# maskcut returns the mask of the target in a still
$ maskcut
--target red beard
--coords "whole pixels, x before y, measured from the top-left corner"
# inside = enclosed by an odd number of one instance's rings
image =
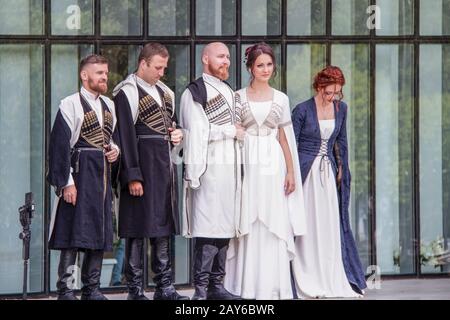
[[[94,83],[94,81],[90,79],[88,81],[88,85],[90,89],[101,94],[105,94],[106,93],[108,88],[107,87],[107,83],[105,82],[100,82]]]
[[[219,68],[211,70],[214,76],[222,80],[227,80],[229,77],[229,67],[225,66],[220,66]]]

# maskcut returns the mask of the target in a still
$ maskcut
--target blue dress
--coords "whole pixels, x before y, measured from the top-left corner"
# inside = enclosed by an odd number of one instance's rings
[[[365,278],[349,222],[349,214],[348,210],[349,206],[350,188],[351,177],[348,162],[348,147],[346,129],[347,105],[343,102],[334,105],[335,115],[334,128],[325,141],[322,137],[316,109],[315,100],[312,98],[297,105],[293,111],[292,118],[297,145],[303,184],[306,181],[316,159],[319,155],[331,169],[330,175],[334,180],[337,174],[338,162],[342,167],[342,179],[335,189],[337,194],[339,213],[339,225],[341,254],[340,254],[347,279],[351,286],[356,292],[361,293],[366,286]],[[324,263],[316,268],[327,268],[332,264]],[[312,262],[297,260],[297,263],[303,263],[307,264]],[[296,277],[297,284],[303,280]],[[308,199],[305,198],[305,206],[306,208]],[[299,260],[302,253],[298,252]],[[300,236],[297,241],[302,241]],[[307,229],[307,235],[311,232]]]

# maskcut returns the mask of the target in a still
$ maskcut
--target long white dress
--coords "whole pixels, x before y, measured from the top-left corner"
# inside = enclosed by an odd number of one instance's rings
[[[300,297],[311,298],[360,297],[360,295],[353,291],[347,279],[342,260],[338,199],[335,176],[332,169],[332,164],[326,155],[327,149],[327,141],[333,133],[335,126],[335,120],[319,120],[322,142],[320,150],[303,185],[308,234],[296,239],[297,255],[293,264],[297,291]]]
[[[244,88],[236,93],[240,100],[238,104],[242,109],[242,123],[247,132],[244,147],[245,162],[242,195],[242,208],[239,226],[240,237],[231,241],[227,256],[225,283],[225,289],[246,299],[270,300],[275,299],[292,299],[293,295],[290,271],[290,262],[295,254],[294,236],[304,234],[305,228],[301,180],[297,154],[294,147],[295,141],[290,116],[289,102],[287,96],[278,91],[274,90],[274,100],[266,102],[249,102],[246,98],[246,92]],[[286,172],[286,164],[281,146],[278,140],[278,129],[282,127],[291,144],[291,152],[296,170],[295,180],[297,189],[290,196],[285,195],[284,187]]]

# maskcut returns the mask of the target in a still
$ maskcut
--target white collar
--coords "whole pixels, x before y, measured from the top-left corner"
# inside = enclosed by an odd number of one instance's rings
[[[98,94],[96,95],[87,90],[84,86],[81,86],[81,92],[85,98],[86,97],[88,100],[97,101],[98,98],[99,100],[100,94]]]
[[[156,85],[152,85],[147,82],[141,78],[139,76],[135,75],[137,83],[141,86],[147,89],[152,90],[156,90]]]
[[[203,79],[207,81],[212,83],[219,84],[223,83],[224,82],[220,79],[212,75],[205,73],[202,74]]]

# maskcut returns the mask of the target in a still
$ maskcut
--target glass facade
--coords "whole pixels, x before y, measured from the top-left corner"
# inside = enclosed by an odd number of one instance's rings
[[[51,34],[54,35],[66,36],[71,35],[73,36],[78,35],[94,35],[94,0],[79,0],[75,1],[71,0],[50,0],[51,10]],[[50,19],[49,15],[45,18]]]
[[[450,245],[450,0],[151,0],[24,0],[10,1],[0,0],[0,149],[0,295],[20,294],[22,287],[22,242],[17,238],[21,229],[17,209],[24,203],[24,193],[33,191],[36,204],[36,215],[32,222],[32,239],[28,286],[33,293],[48,293],[55,290],[58,252],[49,252],[47,246],[48,227],[53,194],[45,179],[49,133],[61,99],[79,89],[78,64],[81,57],[94,52],[103,54],[110,59],[109,96],[116,83],[135,70],[140,46],[149,41],[157,41],[167,45],[171,57],[164,81],[176,92],[177,104],[186,85],[201,74],[200,53],[205,44],[212,41],[223,41],[229,46],[231,55],[230,84],[237,89],[248,84],[249,78],[243,59],[245,49],[256,42],[265,41],[272,45],[276,54],[278,72],[271,85],[289,94],[291,108],[313,95],[312,82],[314,75],[327,64],[336,64],[344,70],[347,82],[344,88],[344,99],[349,106],[348,131],[352,185],[350,209],[352,227],[364,268],[377,264],[385,276],[449,274],[450,264],[446,258]],[[191,280],[191,242],[177,235],[172,240],[177,284],[189,284]],[[102,287],[122,284],[111,279],[111,270],[120,264],[120,240],[116,239],[115,253],[106,254]],[[152,287],[152,274],[148,268],[145,276],[147,285]],[[148,243],[146,263],[149,267],[150,247]]]
[[[385,274],[406,274],[414,272],[413,213],[413,188],[414,184],[413,173],[413,161],[414,157],[413,132],[414,107],[413,94],[414,65],[413,46],[408,44],[383,44],[376,47],[376,103],[375,107],[376,163],[376,193],[377,231],[376,235],[377,243],[377,260],[378,264]]]

